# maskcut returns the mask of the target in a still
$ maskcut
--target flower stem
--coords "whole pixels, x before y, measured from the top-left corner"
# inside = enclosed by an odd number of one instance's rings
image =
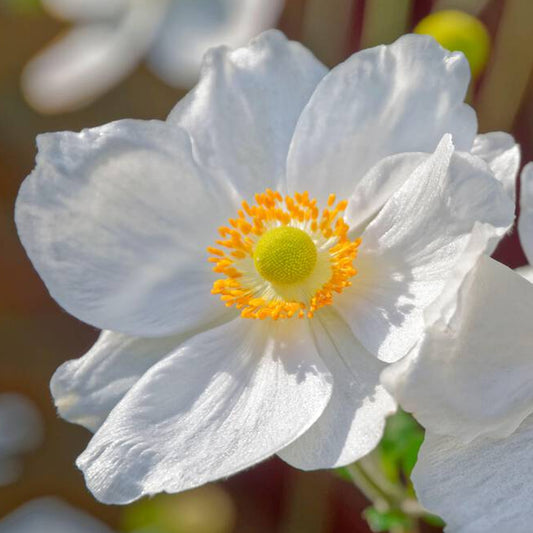
[[[346,469],[349,473],[353,482],[370,501],[379,509],[387,509],[391,507],[393,502],[391,502],[387,493],[383,491],[381,487],[377,484],[365,470],[359,462],[346,466]]]
[[[350,475],[355,486],[372,502],[375,509],[382,512],[393,511],[399,511],[411,518],[409,525],[396,525],[390,529],[390,533],[419,533],[418,517],[422,516],[425,512],[418,502],[409,495],[405,489],[390,482],[384,475],[376,462],[376,458],[372,454],[357,462],[346,467],[346,469]]]

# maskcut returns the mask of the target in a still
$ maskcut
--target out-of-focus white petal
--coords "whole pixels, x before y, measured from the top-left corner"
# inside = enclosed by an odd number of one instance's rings
[[[195,162],[187,132],[163,122],[126,120],[77,133],[65,132],[40,136],[36,168],[22,185],[16,204],[16,220],[19,234],[29,256],[53,297],[74,316],[98,327],[138,336],[161,336],[196,329],[217,319],[227,309],[209,293],[215,277],[205,250],[217,237],[217,228],[235,214],[235,205],[222,180],[213,180],[204,174]]]
[[[31,501],[21,506],[0,522],[0,533],[113,533],[110,529],[101,522],[55,498],[48,497]]]
[[[310,190],[312,196],[323,202],[332,191],[341,197],[348,197],[367,171],[384,157],[402,152],[433,152],[444,134],[451,133],[457,150],[470,150],[477,128],[475,112],[463,102],[470,77],[468,63],[462,54],[445,51],[429,36],[405,35],[389,46],[380,46],[359,52],[334,69],[322,80],[302,114],[295,132],[288,160],[288,181],[291,190]]]
[[[520,148],[512,136],[504,132],[491,132],[486,134],[481,134],[476,137],[471,152],[472,154],[482,158],[486,162],[496,178],[501,182],[510,198],[515,202],[516,180],[517,175],[520,165]]]
[[[333,391],[332,398],[321,416],[309,430],[277,455],[295,467],[306,470],[322,468],[331,468],[352,463],[368,453],[376,446],[382,437],[386,417],[396,411],[396,403],[379,382],[379,375],[385,365],[367,352],[354,337],[349,328],[339,317],[329,310],[325,309],[317,313],[312,322],[314,338],[322,358],[333,375]]]
[[[197,80],[203,56],[209,48],[220,45],[235,47],[242,46],[259,33],[274,26],[282,10],[284,0],[179,0],[171,2],[168,12],[151,49],[149,58],[152,67],[168,84],[180,86],[190,86]]]
[[[200,334],[183,344],[178,350],[151,368],[114,409],[78,460],[78,465],[84,472],[88,487],[99,500],[110,503],[127,503],[149,493],[182,491],[234,473],[265,459],[290,443],[308,429],[324,410],[332,392],[331,376],[318,355],[306,320],[272,322],[237,319],[230,323]]]
[[[518,221],[518,231],[521,244],[529,263],[533,265],[533,162],[529,162],[523,169],[521,174],[520,205],[520,215]]]
[[[43,426],[41,418],[35,406],[25,397],[16,393],[5,393],[0,395],[0,486],[6,485],[15,481],[20,476],[21,466],[18,455],[33,450],[40,444],[43,434]]]
[[[268,187],[278,189],[284,185],[287,153],[297,119],[319,80],[324,76],[327,70],[308,50],[298,43],[289,41],[279,32],[273,30],[264,33],[252,41],[248,46],[231,51],[223,47],[211,50],[205,58],[200,81],[195,89],[177,104],[167,120],[188,130],[194,141],[195,155],[222,180],[235,184],[236,189],[247,199]]]
[[[135,338],[104,330],[95,344],[83,357],[66,362],[56,370],[50,384],[55,403],[59,413],[64,419],[81,425],[94,432],[98,429],[115,406],[148,369],[178,347],[184,340],[183,336],[177,336],[154,338]]]
[[[27,99],[32,106],[43,113],[54,113],[74,110],[86,105],[107,91],[133,70],[144,55],[151,43],[166,8],[166,2],[162,0],[137,0],[116,23],[95,23],[74,28],[57,41],[47,47],[29,62],[22,75],[22,88]]]
[[[469,444],[464,444],[450,436],[442,436],[426,431],[425,440],[418,454],[418,461],[411,476],[420,502],[429,510],[441,516],[447,522],[446,533],[484,533],[506,531],[514,533],[530,533],[533,519],[533,486],[531,482],[533,475],[533,417],[529,416],[514,434],[503,440],[480,438]]]
[[[23,471],[23,467],[21,462],[19,458],[11,457],[6,457],[0,456],[0,487],[8,485],[17,481],[21,476]]]
[[[388,201],[362,234],[362,241],[355,264],[359,272],[353,279],[353,285],[335,299],[335,305],[365,348],[385,361],[392,362],[404,356],[421,336],[423,329],[423,311],[442,291],[453,269],[458,262],[469,262],[464,274],[472,267],[479,254],[466,253],[475,225],[480,223],[488,226],[485,243],[492,238],[501,237],[512,223],[515,208],[501,186],[478,158],[455,152],[449,136],[445,136],[434,154],[417,167],[406,182]]]
[[[24,452],[34,449],[41,442],[43,429],[41,418],[34,404],[23,395],[16,393],[5,393],[0,395],[0,455],[15,454],[15,453]]]
[[[481,436],[500,437],[510,435],[533,410],[533,390],[530,383],[533,373],[533,337],[530,332],[533,319],[533,286],[510,269],[483,255],[476,268],[464,282],[457,296],[457,309],[451,320],[438,322],[429,326],[421,342],[407,359],[385,370],[381,379],[405,410],[413,413],[423,426],[434,433],[449,434],[466,442]]]
[[[111,19],[120,16],[130,4],[131,0],[41,0],[43,7],[52,14],[59,17],[74,21],[87,20],[102,20]]]

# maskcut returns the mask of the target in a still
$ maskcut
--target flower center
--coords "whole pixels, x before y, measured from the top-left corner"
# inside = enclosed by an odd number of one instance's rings
[[[284,197],[278,192],[268,190],[255,196],[255,205],[244,202],[236,217],[229,220],[229,224],[218,229],[221,238],[215,242],[221,247],[208,247],[209,261],[214,263],[213,271],[224,276],[214,282],[211,293],[220,295],[221,300],[229,307],[234,306],[240,310],[243,318],[266,319],[297,318],[311,318],[317,309],[332,303],[334,294],[339,293],[352,284],[351,279],[357,272],[353,265],[361,239],[350,240],[348,233],[349,228],[342,216],[347,206],[347,200],[336,202],[335,195],[330,195],[326,207],[319,211],[316,199],[310,199],[307,192]]]
[[[254,264],[259,274],[268,281],[277,284],[292,284],[307,279],[314,269],[317,261],[317,249],[309,234],[300,228],[289,226],[279,226],[269,230],[261,236],[254,248],[253,253]]]

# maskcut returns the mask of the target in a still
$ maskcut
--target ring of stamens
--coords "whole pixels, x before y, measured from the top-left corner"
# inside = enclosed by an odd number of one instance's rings
[[[349,227],[342,218],[347,205],[347,200],[336,201],[335,194],[330,194],[325,209],[319,210],[316,199],[310,199],[308,192],[283,197],[280,193],[268,189],[263,193],[255,194],[255,206],[243,201],[237,217],[229,220],[229,224],[218,229],[221,238],[215,241],[220,246],[206,248],[211,255],[208,260],[214,264],[213,271],[224,276],[214,282],[211,292],[219,295],[226,306],[239,308],[242,317],[260,319],[270,318],[275,319],[297,317],[312,317],[316,310],[332,303],[334,294],[340,293],[352,283],[351,279],[358,273],[353,265],[361,239],[350,240],[348,235]],[[277,283],[262,276],[257,263],[257,252],[254,263],[254,251],[260,251],[260,242],[274,242],[274,233],[285,233],[276,228],[295,228],[307,234],[316,248],[316,262],[310,267],[290,264],[306,274],[293,277],[276,274],[275,279],[290,280],[289,283]],[[302,259],[312,256],[308,243],[293,230],[287,230],[287,236],[306,248]]]

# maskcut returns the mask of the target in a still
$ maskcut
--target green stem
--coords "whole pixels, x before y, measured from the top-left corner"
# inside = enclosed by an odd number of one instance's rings
[[[376,509],[383,512],[394,510],[398,510],[404,513],[412,519],[412,523],[410,527],[399,526],[391,529],[390,533],[418,533],[419,529],[418,520],[425,512],[418,502],[409,495],[406,490],[399,487],[391,483],[384,475],[376,462],[375,458],[372,454],[355,463],[346,467],[351,477],[353,482],[358,488],[373,504]]]
[[[370,501],[380,510],[386,510],[394,507],[394,502],[391,501],[389,496],[372,478],[365,470],[359,462],[347,466],[346,469],[349,473],[353,482]]]
[[[383,472],[380,463],[379,458],[375,453],[371,453],[360,460],[359,462],[368,474],[381,489],[383,492],[387,493],[392,500],[396,508],[399,508],[407,496],[404,488],[390,481]]]

